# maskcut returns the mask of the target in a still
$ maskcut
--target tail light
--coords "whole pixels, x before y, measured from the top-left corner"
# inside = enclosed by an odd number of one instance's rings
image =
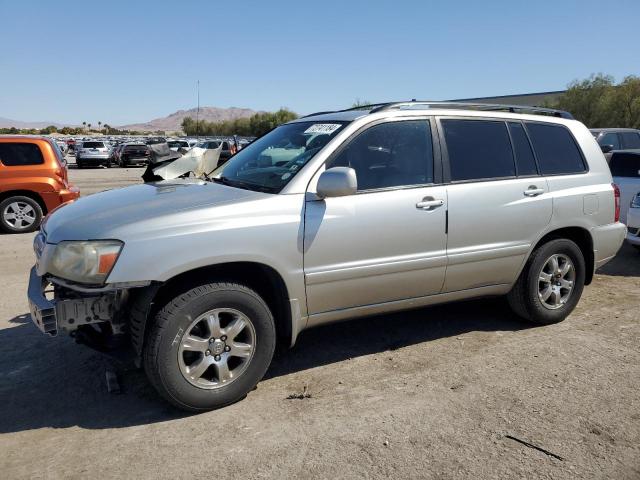
[[[620,218],[620,205],[621,207],[620,191],[619,187],[614,183],[612,183],[612,186],[614,191],[615,211],[614,218],[614,222],[619,222]]]

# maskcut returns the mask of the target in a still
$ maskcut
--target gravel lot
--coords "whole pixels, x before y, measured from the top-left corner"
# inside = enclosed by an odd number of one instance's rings
[[[222,410],[196,415],[184,415],[161,402],[139,371],[121,371],[123,394],[108,394],[104,378],[111,361],[65,338],[47,339],[30,323],[26,299],[27,272],[32,264],[31,235],[0,236],[0,461],[2,478],[84,478],[88,477],[163,478],[219,477],[242,478],[589,478],[640,479],[640,254],[625,246],[616,259],[599,272],[574,313],[562,324],[536,328],[514,319],[500,299],[474,301],[327,326],[302,333],[296,348],[277,358],[266,377],[246,399]],[[143,169],[70,169],[71,177],[85,194],[138,182]],[[306,390],[310,398],[287,399]],[[535,449],[515,439],[540,447]]]

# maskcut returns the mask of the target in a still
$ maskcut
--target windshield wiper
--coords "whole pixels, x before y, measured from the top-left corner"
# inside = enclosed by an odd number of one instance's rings
[[[262,192],[267,193],[276,193],[277,189],[274,187],[265,186],[248,182],[236,181],[223,176],[210,178],[212,181],[233,187]]]

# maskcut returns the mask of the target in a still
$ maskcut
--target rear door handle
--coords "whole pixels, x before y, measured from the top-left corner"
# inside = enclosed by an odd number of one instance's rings
[[[416,208],[426,210],[432,210],[439,207],[444,205],[444,200],[440,199],[434,199],[431,197],[427,197],[416,204]]]
[[[546,192],[543,188],[539,188],[533,185],[523,192],[525,196],[532,197],[540,195]]]

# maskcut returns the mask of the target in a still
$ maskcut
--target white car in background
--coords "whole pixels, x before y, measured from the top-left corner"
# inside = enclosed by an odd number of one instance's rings
[[[620,221],[625,224],[629,225],[627,217],[633,199],[640,190],[640,153],[625,151],[614,151],[610,159],[609,164],[614,183],[620,188],[620,205],[621,209],[620,216]]]
[[[172,151],[177,151],[181,150],[186,151],[190,150],[192,147],[187,140],[167,140],[169,147]]]
[[[627,242],[640,251],[640,190],[633,198],[630,205],[627,217],[627,227],[628,229],[626,238]]]

